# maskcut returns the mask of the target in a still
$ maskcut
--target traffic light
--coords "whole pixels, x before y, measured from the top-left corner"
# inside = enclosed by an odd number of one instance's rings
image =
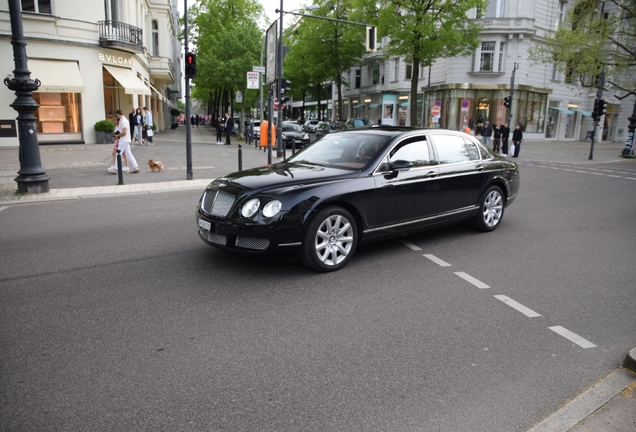
[[[366,47],[367,51],[375,52],[377,48],[376,30],[376,26],[367,26],[366,29]]]
[[[191,79],[193,79],[196,75],[196,54],[190,52],[186,54],[185,59],[185,74],[186,78]]]
[[[285,79],[286,78],[280,78],[280,91],[281,99],[283,104],[287,102],[289,100],[290,96],[291,89],[290,87],[291,83],[290,81]]]
[[[511,103],[511,98],[510,96],[506,96],[504,99],[503,105],[506,107],[510,107]]]
[[[595,99],[594,106],[592,114],[592,118],[596,121],[600,120],[600,118],[606,114],[607,108],[607,102],[602,99]]]

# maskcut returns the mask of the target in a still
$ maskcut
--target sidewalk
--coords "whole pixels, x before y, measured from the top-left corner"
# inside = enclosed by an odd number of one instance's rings
[[[186,127],[182,126],[155,135],[155,146],[131,146],[141,172],[136,174],[124,174],[125,185],[118,185],[118,176],[105,172],[112,162],[111,152],[114,145],[40,145],[41,162],[50,180],[50,192],[41,194],[18,195],[15,179],[20,168],[18,147],[0,147],[0,206],[13,204],[128,194],[151,193],[191,189],[202,190],[215,178],[238,170],[239,143],[241,147],[243,169],[266,165],[269,158],[264,151],[236,140],[231,146],[216,146],[216,132],[210,125],[203,125],[191,129],[193,180],[187,180],[186,156]],[[603,432],[636,431],[636,347],[628,355],[622,367],[532,428],[530,432],[565,432],[569,430],[577,432]],[[594,148],[593,159],[589,160],[591,142],[557,141],[524,141],[517,162],[521,164],[534,162],[570,164],[575,165],[626,163],[636,164],[636,160],[622,159],[620,154],[624,146],[620,143],[597,143]],[[148,158],[164,163],[164,172],[152,172],[147,164]],[[274,149],[271,162],[278,162]]]

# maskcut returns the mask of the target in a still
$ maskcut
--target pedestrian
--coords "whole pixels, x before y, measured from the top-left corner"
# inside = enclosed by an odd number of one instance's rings
[[[195,116],[193,115],[192,114],[190,120],[191,126],[194,126],[195,124]]]
[[[117,152],[119,141],[115,136],[116,132],[113,134],[114,146],[112,152],[112,164],[107,170],[108,173],[112,169],[116,169],[116,160]],[[122,155],[122,160],[125,166],[122,169],[123,172],[129,172],[129,165],[127,156],[124,152]],[[115,116],[116,126],[116,131],[117,131],[119,124],[119,119]]]
[[[508,127],[508,123],[506,122],[502,128],[501,136],[502,144],[502,156],[508,156],[510,128]]]
[[[222,145],[224,144],[222,139],[223,129],[223,122],[221,116],[222,115],[217,115],[216,125],[217,141],[217,145]]]
[[[520,123],[517,123],[513,132],[512,141],[513,139],[514,151],[513,158],[517,158],[519,154],[520,149],[520,145],[522,141],[523,137],[522,127]]]
[[[133,106],[131,109],[131,114],[130,112],[128,116],[129,122],[129,124],[131,127],[132,128],[134,124],[134,122],[135,110]],[[134,129],[132,129],[131,132],[131,140],[134,140]]]
[[[135,115],[131,124],[134,128],[135,133],[134,138],[137,145],[143,144],[142,135],[143,120],[143,116],[140,108],[136,108]]]
[[[225,117],[225,121],[224,128],[226,137],[226,141],[225,145],[231,145],[231,138],[230,140],[231,133],[234,127],[234,123],[233,119],[228,115],[230,114],[226,112]]]
[[[494,127],[493,136],[493,152],[498,155],[500,154],[501,150],[501,142],[502,126],[500,122],[497,122],[496,126]]]
[[[489,121],[490,120],[486,120],[484,125],[481,131],[482,140],[484,145],[488,148],[490,138],[493,134],[493,128]]]
[[[133,168],[129,173],[138,173],[140,170],[130,148],[131,137],[130,126],[128,120],[121,109],[117,109],[116,115],[119,120],[118,126],[115,131],[114,137],[118,142],[118,146],[117,148],[121,153],[126,155]],[[114,166],[114,167],[107,170],[110,173],[117,174],[118,170],[118,165],[116,160]]]
[[[197,115],[195,115],[195,122],[197,129],[199,125],[199,116]]]
[[[144,128],[146,135],[148,145],[154,145],[153,138],[153,119],[151,111],[146,107],[143,108],[144,112]]]

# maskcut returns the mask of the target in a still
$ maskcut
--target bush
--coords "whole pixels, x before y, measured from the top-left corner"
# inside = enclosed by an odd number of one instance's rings
[[[95,130],[98,131],[110,132],[114,132],[115,128],[115,123],[109,120],[101,120],[97,122],[96,122],[94,126]]]
[[[181,113],[181,111],[176,108],[172,108],[171,111],[171,115],[174,116],[179,116]]]

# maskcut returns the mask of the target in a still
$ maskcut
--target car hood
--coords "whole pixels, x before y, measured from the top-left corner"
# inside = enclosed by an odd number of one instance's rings
[[[354,171],[300,163],[279,163],[273,165],[255,168],[229,174],[216,180],[207,187],[211,189],[220,189],[234,195],[250,192],[261,192],[278,193],[293,188],[297,188],[354,178],[359,175],[359,171]]]
[[[297,138],[302,138],[305,134],[305,132],[291,131],[283,131],[283,135],[284,134],[287,136]]]

